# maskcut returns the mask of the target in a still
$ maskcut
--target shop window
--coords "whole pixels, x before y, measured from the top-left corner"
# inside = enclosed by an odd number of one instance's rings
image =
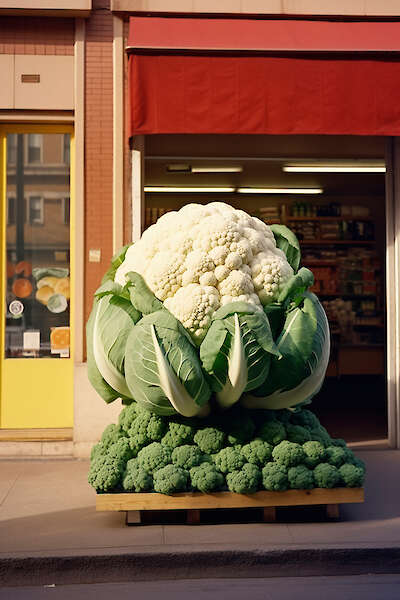
[[[28,134],[27,157],[27,163],[42,163],[42,156],[43,136],[39,134]]]
[[[7,160],[9,165],[15,165],[16,163],[17,151],[17,134],[9,134],[7,137]]]
[[[63,162],[64,164],[69,166],[70,164],[70,135],[68,134],[64,134],[63,137]]]
[[[16,222],[16,214],[15,197],[7,197],[7,225],[14,225]]]
[[[28,200],[28,217],[30,225],[43,225],[44,221],[44,201],[42,197],[38,196],[31,196]]]
[[[65,196],[62,200],[62,216],[63,224],[69,226],[70,222],[70,198]]]

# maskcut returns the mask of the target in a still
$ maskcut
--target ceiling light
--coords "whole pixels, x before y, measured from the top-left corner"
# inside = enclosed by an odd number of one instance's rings
[[[320,188],[258,188],[252,187],[248,188],[242,187],[244,188],[238,188],[237,191],[238,193],[247,194],[322,194],[324,189]]]
[[[235,192],[235,187],[178,187],[156,186],[145,186],[144,189],[145,192],[154,193],[228,193]]]
[[[360,161],[356,162],[352,161],[343,162],[334,161],[323,163],[302,163],[285,164],[281,169],[286,172],[309,173],[386,173],[386,167],[383,161]]]
[[[243,171],[243,166],[216,166],[218,167],[210,166],[191,166],[191,173],[239,173]]]

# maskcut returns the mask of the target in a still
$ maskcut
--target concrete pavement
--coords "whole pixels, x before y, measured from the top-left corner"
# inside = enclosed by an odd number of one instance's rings
[[[109,581],[128,581],[132,579],[168,579],[176,577],[207,577],[297,575],[375,573],[400,573],[400,452],[393,450],[357,450],[357,454],[367,463],[366,500],[364,504],[342,505],[340,522],[326,522],[317,515],[297,510],[281,514],[282,521],[274,524],[253,523],[226,523],[192,526],[176,524],[162,525],[124,526],[124,513],[95,513],[95,494],[86,481],[88,462],[76,460],[0,460],[0,584],[7,585]]]

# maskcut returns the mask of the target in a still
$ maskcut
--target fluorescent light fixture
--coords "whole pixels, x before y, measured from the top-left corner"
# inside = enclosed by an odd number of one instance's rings
[[[348,161],[344,162],[334,161],[328,161],[325,163],[299,163],[285,164],[281,169],[286,172],[305,173],[386,173],[386,167],[384,161]]]
[[[243,171],[243,166],[215,166],[217,167],[211,166],[191,166],[191,173],[239,173]]]
[[[237,192],[243,194],[323,194],[323,188],[260,188],[252,187],[248,188],[244,187],[239,189],[238,187]]]
[[[154,193],[231,193],[236,191],[236,188],[232,187],[178,187],[156,186],[145,186],[144,189],[145,192]]]

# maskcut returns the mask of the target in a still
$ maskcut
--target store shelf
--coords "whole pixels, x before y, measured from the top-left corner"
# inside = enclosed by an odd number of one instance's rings
[[[300,245],[320,245],[318,246],[325,245],[363,245],[374,246],[376,241],[372,240],[330,240],[322,239],[324,240],[319,240],[313,239],[315,240],[299,240]]]
[[[306,216],[296,217],[290,216],[286,218],[287,223],[289,221],[301,222],[308,221],[321,221],[325,222],[330,221],[340,222],[355,221],[369,222],[373,222],[373,219],[370,217],[344,216]]]

